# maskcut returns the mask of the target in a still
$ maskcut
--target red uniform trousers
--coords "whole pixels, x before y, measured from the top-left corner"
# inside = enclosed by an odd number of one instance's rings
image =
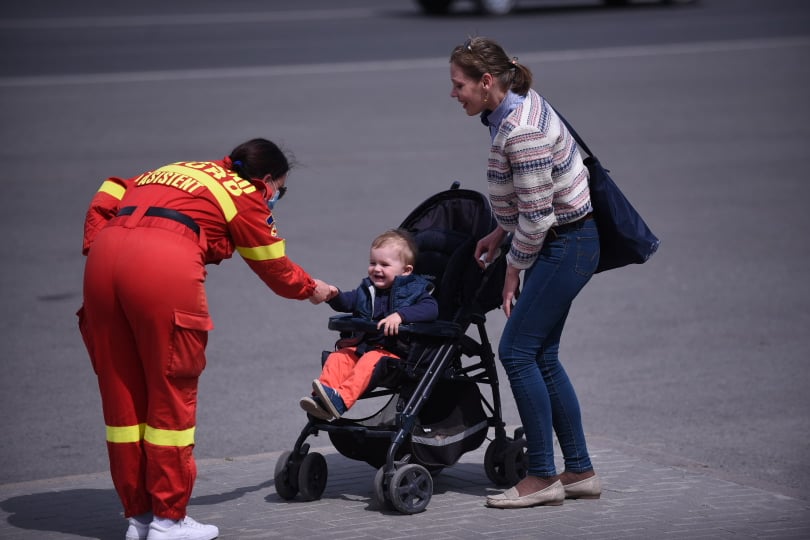
[[[368,387],[375,367],[382,357],[398,358],[397,356],[383,349],[373,349],[360,356],[356,353],[356,347],[345,347],[329,354],[324,364],[319,380],[324,384],[338,391],[347,409],[352,407]]]
[[[183,519],[197,473],[193,455],[198,379],[205,366],[205,349],[209,330],[213,327],[208,312],[204,283],[206,275],[202,252],[193,232],[181,224],[153,217],[153,226],[133,228],[110,225],[99,233],[88,255],[84,281],[84,305],[79,314],[81,331],[98,379],[107,434],[107,444],[113,483],[124,507],[126,517],[151,512],[160,517]]]

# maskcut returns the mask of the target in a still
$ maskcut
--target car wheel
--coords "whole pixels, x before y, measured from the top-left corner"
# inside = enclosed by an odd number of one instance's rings
[[[417,0],[417,2],[425,14],[446,14],[454,0]]]
[[[481,12],[488,15],[505,15],[509,13],[513,10],[515,4],[515,0],[477,0],[478,7]]]

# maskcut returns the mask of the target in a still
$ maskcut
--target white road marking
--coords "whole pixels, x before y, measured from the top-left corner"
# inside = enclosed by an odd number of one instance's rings
[[[53,75],[10,77],[0,77],[0,87],[23,87],[98,84],[203,80],[261,78],[289,76],[401,71],[446,68],[448,64],[448,57],[434,58],[305,64],[290,65],[196,69],[89,74]],[[753,50],[810,47],[810,35],[796,37],[649,45],[524,53],[520,54],[520,62],[527,64],[536,64],[600,59],[676,55],[686,55]]]

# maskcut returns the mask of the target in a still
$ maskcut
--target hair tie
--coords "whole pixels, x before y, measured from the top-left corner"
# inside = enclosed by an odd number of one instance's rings
[[[518,57],[512,57],[511,62],[511,64],[515,66],[517,65]]]
[[[240,160],[236,160],[238,161],[234,161],[233,164],[234,168],[239,167],[237,168],[242,168],[243,164]]]

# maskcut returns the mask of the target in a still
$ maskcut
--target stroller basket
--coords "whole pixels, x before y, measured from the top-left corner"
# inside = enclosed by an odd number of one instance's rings
[[[463,454],[478,448],[484,442],[489,426],[477,384],[467,381],[443,381],[438,384],[420,415],[411,435],[411,449],[416,460],[429,468],[444,467],[454,465]]]

